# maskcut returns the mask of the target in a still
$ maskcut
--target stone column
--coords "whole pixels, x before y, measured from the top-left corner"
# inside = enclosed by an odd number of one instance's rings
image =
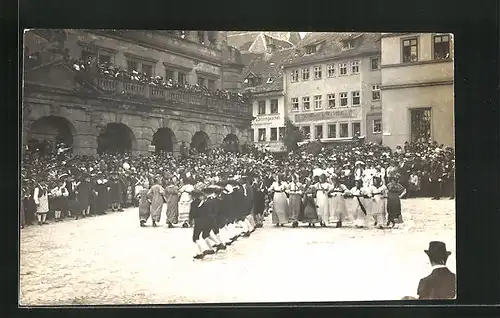
[[[203,31],[204,33],[203,32],[204,40],[204,45],[208,46],[209,45],[210,45],[208,34],[208,31]]]

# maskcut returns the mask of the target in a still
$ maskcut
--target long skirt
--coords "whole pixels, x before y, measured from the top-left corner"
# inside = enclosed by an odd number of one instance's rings
[[[378,225],[385,225],[386,221],[385,209],[386,207],[385,199],[380,195],[375,195],[373,199],[372,198],[371,213],[374,222]]]
[[[299,220],[299,216],[301,207],[301,196],[298,194],[290,194],[289,201],[289,209],[290,215],[289,220],[291,221],[295,221]]]
[[[191,204],[192,201],[190,196],[182,194],[178,205],[178,222],[182,224],[182,223],[186,222],[186,224],[189,220],[189,216]]]
[[[150,215],[150,203],[146,200],[139,202],[139,217],[140,221],[147,221]]]
[[[390,194],[390,192],[387,199],[387,203],[388,221],[390,222],[394,222],[398,219],[401,219],[401,202],[398,194]]]
[[[275,192],[273,198],[273,224],[281,224],[288,223],[289,219],[288,212],[288,201],[285,193],[281,192]]]
[[[369,218],[370,218],[368,214],[370,211],[370,204],[369,199],[353,197],[354,203],[354,212],[353,210],[354,225],[357,226],[362,227],[367,226]],[[364,207],[366,212],[366,215],[365,213],[361,207],[361,203]]]
[[[349,215],[347,211],[345,199],[341,193],[333,193],[332,197],[329,199],[330,209],[330,222],[334,223],[337,222],[343,222],[349,219]]]
[[[159,197],[154,196],[151,203],[150,208],[151,217],[155,222],[159,222],[161,218],[161,214],[163,206],[163,199],[160,195]]]
[[[329,219],[329,199],[326,193],[322,191],[318,191],[317,193],[316,200],[318,219],[319,221],[324,223],[328,223]]]
[[[302,221],[305,222],[310,223],[314,223],[318,221],[318,217],[315,203],[313,198],[311,197],[306,197],[304,200],[304,210],[303,217]]]
[[[177,195],[169,195],[166,203],[167,207],[166,214],[167,218],[167,222],[171,224],[176,224],[178,223],[179,213],[179,196]]]

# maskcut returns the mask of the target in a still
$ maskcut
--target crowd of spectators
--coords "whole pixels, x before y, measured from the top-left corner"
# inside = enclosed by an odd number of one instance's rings
[[[322,149],[319,153],[313,154],[302,151],[292,152],[282,156],[276,156],[251,146],[241,147],[245,151],[229,152],[221,148],[213,149],[202,152],[191,152],[178,156],[168,153],[132,157],[129,153],[88,156],[74,155],[70,147],[61,144],[51,150],[47,144],[33,144],[25,151],[21,169],[23,205],[26,212],[26,224],[31,224],[34,215],[33,196],[34,188],[41,183],[46,184],[49,190],[62,181],[69,186],[87,179],[94,187],[98,184],[107,184],[110,195],[106,208],[117,202],[121,202],[122,206],[133,205],[134,187],[145,180],[149,180],[150,184],[157,180],[166,182],[174,177],[182,182],[190,179],[205,182],[215,179],[223,180],[233,175],[254,175],[265,179],[281,173],[286,178],[298,176],[301,180],[312,177],[313,169],[321,169],[330,174],[336,174],[343,183],[350,187],[354,185],[354,173],[355,169],[370,170],[375,174],[380,174],[384,179],[396,175],[404,187],[408,189],[408,195],[415,197],[420,196],[438,198],[445,196],[454,197],[454,172],[455,158],[453,149],[433,142],[406,143],[403,147],[398,147],[395,151],[378,144],[361,142],[357,144],[346,144]],[[77,191],[77,187],[70,189],[70,193]],[[68,203],[68,212],[73,205]]]
[[[172,88],[203,96],[214,97],[234,101],[242,104],[247,103],[251,99],[247,92],[245,94],[230,92],[225,90],[217,89],[214,91],[205,86],[201,86],[197,84],[193,85],[186,82],[184,83],[180,83],[171,78],[169,79],[165,79],[160,76],[150,76],[145,73],[140,73],[135,70],[130,71],[110,63],[111,62],[100,63],[94,58],[88,58],[87,60],[79,59],[71,60],[71,63],[74,70],[80,72],[97,72],[100,76],[125,80],[137,83],[165,88]]]

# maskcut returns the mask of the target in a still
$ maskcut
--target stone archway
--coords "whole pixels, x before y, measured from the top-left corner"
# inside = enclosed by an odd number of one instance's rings
[[[41,151],[46,152],[52,150],[54,150],[57,144],[62,143],[68,146],[73,146],[76,134],[76,130],[72,123],[67,119],[63,117],[50,115],[41,117],[33,122],[30,126],[27,132],[27,136],[28,146],[31,147],[35,146]]]
[[[193,136],[191,140],[191,143],[190,148],[202,153],[207,151],[210,145],[210,141],[209,137],[206,133],[202,131],[197,131]]]
[[[224,139],[222,144],[223,148],[227,151],[234,152],[238,152],[239,150],[239,141],[238,137],[234,134],[233,133],[229,133]]]
[[[108,123],[101,133],[97,136],[97,146],[98,144],[97,152],[98,154],[107,153],[123,153],[130,152],[136,148],[137,141],[133,132],[128,126],[122,123]]]
[[[174,145],[177,141],[175,134],[170,128],[159,128],[154,134],[151,144],[155,146],[155,152],[158,153],[166,152],[170,153],[174,151]]]

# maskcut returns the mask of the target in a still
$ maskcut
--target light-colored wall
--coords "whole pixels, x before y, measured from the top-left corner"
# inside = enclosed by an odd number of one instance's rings
[[[259,96],[257,95],[253,102],[253,115],[255,118],[252,122],[252,126],[251,126],[254,131],[254,142],[258,142],[258,129],[266,128],[266,141],[270,141],[271,132],[270,128],[278,128],[278,138],[279,136],[279,127],[284,127],[285,123],[285,118],[287,114],[285,108],[284,100],[284,96],[281,95]],[[266,103],[266,112],[263,116],[258,114],[258,103],[263,99]],[[271,114],[271,99],[278,99],[278,114]]]
[[[381,74],[380,69],[376,70],[370,70],[370,60],[373,57],[379,57],[376,55],[364,56],[311,64],[303,66],[285,68],[286,79],[284,87],[286,91],[286,107],[293,122],[294,114],[298,114],[306,112],[317,112],[346,109],[346,107],[340,107],[340,93],[344,92],[348,92],[348,104],[347,109],[355,109],[355,117],[346,119],[341,117],[318,121],[307,123],[296,123],[300,126],[311,124],[311,138],[314,138],[314,126],[319,124],[323,125],[323,135],[327,137],[328,129],[327,131],[328,124],[337,123],[337,136],[339,136],[339,123],[349,123],[349,136],[352,137],[352,122],[359,122],[361,125],[361,135],[366,135],[366,116],[370,111],[372,105],[380,108],[380,101],[372,101],[372,85],[381,84]],[[352,97],[351,92],[360,90],[361,106],[352,106]],[[302,111],[302,97],[309,96],[311,105],[311,111]],[[314,99],[314,95],[322,95],[323,110],[315,110]],[[328,108],[328,98],[327,94],[335,93],[336,101],[336,106],[333,110]],[[322,79],[318,80],[314,80],[314,66],[322,66]],[[351,61],[359,61],[360,72],[357,74],[351,74]],[[327,66],[331,64],[335,64],[336,70],[336,76],[329,79]],[[299,112],[292,111],[291,99],[295,97],[299,98]],[[309,68],[310,78],[308,81],[302,81],[302,76],[301,72],[302,68]],[[299,69],[299,82],[291,82],[291,74],[294,69]],[[339,64],[346,63],[348,67],[348,75],[340,75]]]
[[[454,101],[453,84],[454,77],[453,70],[453,36],[450,35],[450,60],[434,60],[434,49],[433,45],[435,33],[417,33],[405,35],[398,35],[382,38],[381,42],[382,58],[382,115],[383,143],[392,148],[411,140],[411,108],[431,108],[431,137],[439,143],[452,146],[454,142]],[[402,63],[402,41],[405,39],[418,37],[418,62]]]
[[[411,136],[410,131],[411,125],[410,120],[411,116],[410,111],[413,108],[431,108],[431,137],[439,143],[451,146],[454,146],[454,104],[453,85],[440,85],[438,86],[433,86],[386,90],[382,90],[383,108],[383,121],[382,125],[383,133],[383,143],[388,146],[394,149],[397,145],[403,145],[405,141],[410,141]]]

